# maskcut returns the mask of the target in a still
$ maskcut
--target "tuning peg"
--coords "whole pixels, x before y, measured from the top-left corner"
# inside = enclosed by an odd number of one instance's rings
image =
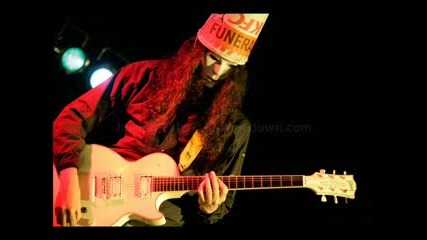
[[[327,197],[326,199],[325,195],[322,195],[321,200],[323,202],[327,202]]]
[[[334,195],[334,200],[335,204],[338,204],[338,199],[336,195]]]
[[[345,172],[344,170],[343,175],[346,175],[346,171]]]
[[[323,174],[325,174],[325,169],[320,169],[320,173]]]
[[[333,174],[334,176],[336,171],[334,170],[333,170]]]

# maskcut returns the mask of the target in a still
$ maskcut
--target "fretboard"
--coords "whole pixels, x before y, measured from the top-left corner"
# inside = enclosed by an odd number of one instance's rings
[[[263,189],[290,188],[296,188],[303,187],[303,175],[255,175],[253,176],[219,176],[220,179],[227,185],[230,190],[240,190]],[[152,191],[158,192],[161,191],[196,191],[200,183],[204,180],[204,176],[191,176],[169,177],[152,177],[151,181]]]

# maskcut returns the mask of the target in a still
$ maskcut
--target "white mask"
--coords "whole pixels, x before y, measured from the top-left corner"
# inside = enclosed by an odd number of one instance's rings
[[[212,52],[208,51],[207,51],[204,58],[204,61],[202,62],[203,66],[203,75],[205,79],[205,85],[210,88],[211,88],[216,85],[219,81],[225,79],[228,75],[230,72],[232,68],[237,66],[237,64],[233,63],[222,58],[218,55]]]

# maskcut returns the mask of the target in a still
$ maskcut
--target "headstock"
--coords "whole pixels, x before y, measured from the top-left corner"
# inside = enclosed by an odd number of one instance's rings
[[[354,180],[353,175],[347,175],[345,171],[344,171],[343,175],[337,175],[334,170],[332,174],[327,174],[323,168],[318,172],[316,172],[310,176],[304,176],[304,187],[310,188],[312,190],[318,195],[322,195],[321,202],[327,202],[326,195],[333,196],[335,203],[338,203],[337,197],[341,197],[353,199],[355,198],[355,192],[357,188],[356,183]]]

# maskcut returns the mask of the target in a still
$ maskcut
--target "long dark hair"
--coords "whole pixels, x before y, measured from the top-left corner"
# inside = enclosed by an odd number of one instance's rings
[[[232,134],[237,115],[241,109],[246,92],[247,72],[243,64],[236,66],[224,81],[211,90],[207,90],[199,76],[201,71],[201,62],[207,50],[194,36],[184,42],[176,53],[165,61],[153,72],[155,81],[151,81],[147,90],[150,95],[147,113],[150,117],[145,129],[146,138],[145,143],[150,144],[158,132],[166,131],[174,120],[182,114],[186,116],[178,130],[178,140],[183,147],[189,141],[195,130],[199,131],[205,141],[204,147],[198,156],[197,166],[201,168],[208,168],[212,166],[223,150],[223,146]],[[208,99],[204,98],[205,91],[213,91],[212,97]],[[191,108],[196,104],[203,107],[193,112]]]

